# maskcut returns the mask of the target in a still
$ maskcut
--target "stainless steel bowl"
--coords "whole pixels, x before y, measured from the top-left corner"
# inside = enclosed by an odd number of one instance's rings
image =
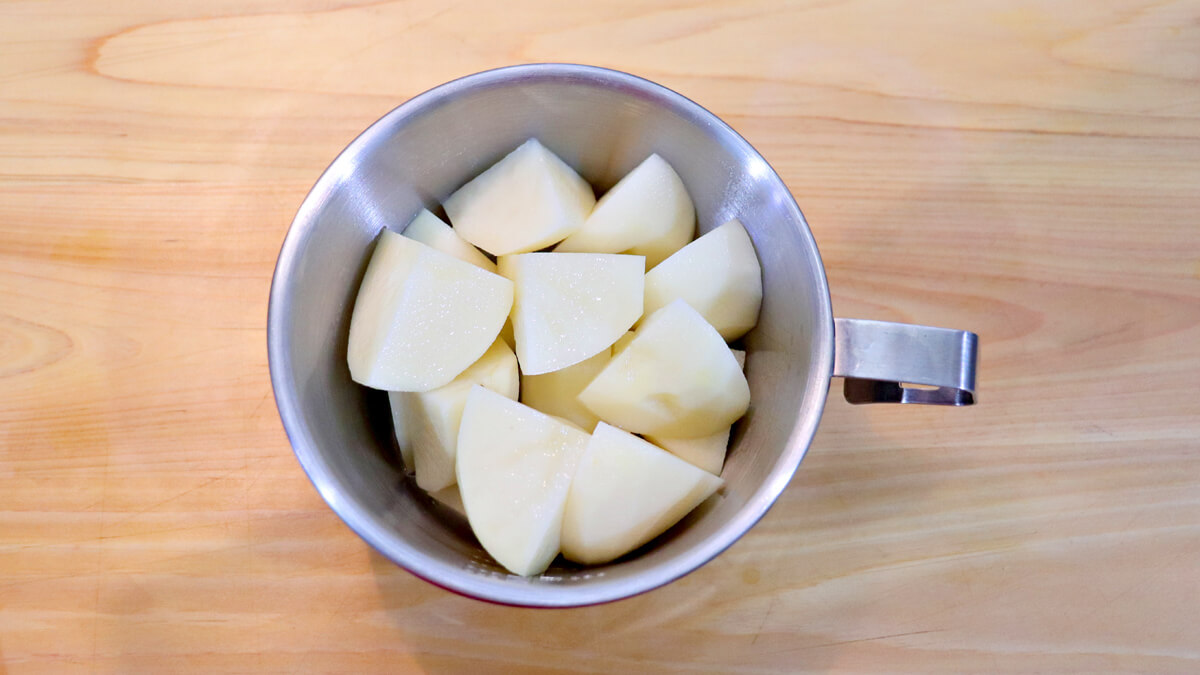
[[[892,324],[838,320],[835,371],[835,326],[825,274],[815,241],[790,192],[766,161],[730,127],[686,97],[633,75],[587,66],[548,64],[510,67],[476,74],[439,86],[399,106],[365,131],[325,171],[300,207],[280,252],[271,290],[268,329],[270,371],[280,416],[300,463],[331,508],[359,535],[389,559],[430,582],[468,596],[512,605],[558,607],[600,603],[648,591],[691,572],[731,545],[765,514],[797,469],[816,431],[832,375],[847,375],[847,397],[855,401],[972,403],[976,338],[970,333]],[[586,569],[558,562],[540,577],[524,578],[506,573],[481,549],[464,521],[417,490],[398,459],[385,394],[352,383],[346,363],[347,334],[353,301],[374,241],[382,228],[401,229],[423,206],[433,209],[456,188],[530,137],[537,137],[602,191],[655,151],[678,170],[694,200],[701,232],[737,216],[749,230],[763,266],[764,298],[759,325],[746,338],[752,408],[736,428],[723,475],[724,491],[654,542],[616,562]]]

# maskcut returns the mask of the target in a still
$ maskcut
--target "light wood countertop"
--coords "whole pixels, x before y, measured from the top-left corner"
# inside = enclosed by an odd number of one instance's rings
[[[0,673],[685,671],[990,673],[1097,672],[1197,673],[1200,664],[1200,2],[814,0],[802,2],[321,2],[317,0],[155,1],[16,0],[0,7]],[[969,328],[981,335],[980,405],[965,410],[845,405],[836,386],[814,445],[792,484],[768,516],[731,550],[680,582],[628,601],[566,612],[509,609],[453,596],[379,558],[326,507],[293,458],[273,403],[265,352],[266,299],[276,253],[297,206],[325,166],[364,127],[409,97],[451,78],[496,66],[533,61],[581,62],[627,70],[676,89],[717,113],[755,144],[790,186],[822,246],[837,315]]]

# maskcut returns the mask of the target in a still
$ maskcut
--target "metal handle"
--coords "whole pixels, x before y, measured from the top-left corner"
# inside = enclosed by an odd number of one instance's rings
[[[833,376],[845,378],[844,397],[851,403],[910,403],[960,406],[973,404],[978,350],[978,336],[971,332],[892,322],[836,318],[835,323],[835,358]]]

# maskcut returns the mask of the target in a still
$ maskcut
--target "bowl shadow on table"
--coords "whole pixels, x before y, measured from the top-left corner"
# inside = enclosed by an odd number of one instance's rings
[[[557,672],[581,668],[592,670],[626,670],[633,664],[658,665],[691,650],[689,646],[671,647],[679,635],[673,623],[703,610],[720,592],[719,586],[709,583],[706,588],[683,580],[665,589],[624,600],[592,607],[553,610],[510,607],[463,597],[436,587],[410,574],[374,551],[370,557],[384,615],[398,630],[420,668],[428,673]],[[681,586],[690,586],[688,593],[678,592]]]
[[[895,511],[855,511],[840,519],[839,544],[831,548],[820,532],[830,525],[827,515],[856,500],[862,484],[877,484],[896,468],[891,461],[854,468],[855,479],[847,482],[828,470],[817,472],[823,479],[797,479],[766,518],[731,549],[691,574],[662,588],[635,597],[599,606],[557,610],[506,607],[458,596],[415,577],[374,551],[369,555],[382,611],[424,672],[551,672],[581,668],[599,671],[627,671],[640,668],[669,671],[707,667],[776,669],[782,672],[826,672],[832,670],[855,641],[878,638],[870,624],[873,600],[860,593],[831,604],[817,597],[815,587],[867,569],[878,560],[856,557],[856,530],[869,530],[877,519],[895,518]],[[880,441],[868,425],[852,426],[856,414],[833,415],[838,445],[878,445]],[[917,509],[932,498],[937,486],[921,482],[906,482],[886,492],[901,510]],[[838,452],[819,437],[810,452]]]

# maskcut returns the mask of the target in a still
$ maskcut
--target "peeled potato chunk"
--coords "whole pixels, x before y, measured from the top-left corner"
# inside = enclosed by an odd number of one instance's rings
[[[693,465],[719,476],[722,470],[732,429],[728,427],[712,435],[693,439],[664,437],[647,435],[646,439]],[[740,366],[744,366],[745,351],[731,349]]]
[[[406,227],[401,234],[490,272],[496,273],[496,265],[476,248],[464,240],[448,225],[430,211],[423,209]]]
[[[648,315],[677,299],[683,299],[715,327],[725,340],[731,341],[743,335],[756,325],[762,298],[761,268],[752,242],[741,223],[735,219],[703,235],[684,247],[646,274],[645,311]]]
[[[676,300],[644,320],[631,341],[580,394],[579,400],[601,419],[635,433],[680,438],[698,438],[720,432],[744,414],[749,405],[749,387],[735,357],[717,331],[683,300]]]
[[[580,362],[607,349],[641,317],[644,292],[644,257],[630,255],[571,253],[529,253],[501,257],[498,266],[500,273],[514,282],[515,295],[512,316],[517,355],[524,374],[537,375],[561,369]]]
[[[517,360],[511,349],[498,338],[484,355],[448,384],[427,392],[405,393],[405,425],[411,445],[418,487],[432,492],[454,485],[456,481],[456,455],[459,430],[467,397],[474,385],[480,385],[511,399],[516,399],[519,391],[519,377]]]
[[[561,546],[564,558],[583,564],[597,564],[610,561],[641,546],[671,527],[716,491],[722,484],[721,479],[686,462],[629,433],[601,422],[594,431],[577,468],[568,493],[562,525]]]
[[[347,358],[352,379],[366,386],[391,391],[427,391],[447,384],[479,358],[495,340],[512,306],[513,288],[509,279],[485,271],[409,238],[384,229],[377,242],[358,293],[350,323]]]
[[[514,574],[529,576],[542,573],[558,553],[563,513],[572,476],[589,439],[589,434],[483,387],[474,386],[468,396],[459,433],[457,455],[457,475],[459,488],[469,524],[485,550],[499,563]]]
[[[546,414],[566,419],[585,430],[593,429],[600,419],[578,401],[578,395],[607,364],[611,357],[611,348],[606,348],[598,354],[566,368],[539,375],[521,375],[521,402]]]
[[[731,426],[717,433],[705,437],[690,439],[682,438],[667,438],[649,435],[645,439],[694,466],[719,477],[723,466],[731,432]]]
[[[569,252],[628,253],[644,255],[649,270],[692,240],[695,229],[695,210],[684,184],[673,168],[657,154],[652,154],[623,178],[596,203],[595,207],[580,229],[569,236],[556,247],[554,251]]]
[[[455,230],[463,239],[496,256],[535,251],[557,243],[581,227],[596,203],[592,188],[573,169],[535,139],[530,139],[447,198],[443,205]]]

